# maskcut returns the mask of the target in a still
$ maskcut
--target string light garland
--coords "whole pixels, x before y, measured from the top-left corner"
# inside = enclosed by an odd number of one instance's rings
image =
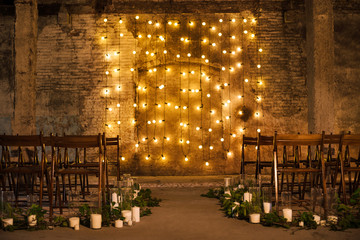
[[[256,43],[256,94],[255,98],[256,110],[254,117],[257,131],[261,131],[260,120],[264,117],[262,107],[264,98],[262,72],[263,67],[261,55],[264,51],[261,45],[259,37],[260,25],[257,25],[259,18],[244,17],[243,19],[224,14],[215,21],[213,17],[201,16],[195,20],[188,16],[170,15],[162,15],[162,20],[137,15],[130,17],[135,39],[133,48],[130,52],[134,62],[130,67],[122,62],[120,50],[122,46],[121,39],[124,35],[122,25],[125,19],[117,20],[119,32],[116,36],[118,43],[117,49],[109,51],[109,39],[108,30],[113,22],[107,18],[104,18],[105,35],[100,37],[105,46],[104,63],[105,88],[103,92],[105,100],[105,131],[109,131],[111,126],[118,126],[118,132],[120,140],[122,134],[120,117],[121,91],[121,84],[124,71],[129,71],[135,86],[135,92],[133,104],[135,116],[132,122],[136,128],[135,149],[139,149],[142,144],[146,145],[146,153],[142,158],[146,160],[166,159],[167,144],[171,138],[179,142],[185,163],[195,159],[199,159],[200,154],[204,165],[209,166],[214,152],[225,151],[224,157],[233,157],[232,143],[238,135],[234,130],[234,123],[241,134],[246,130],[245,121],[241,120],[239,127],[236,118],[244,114],[245,104],[245,94],[251,87],[253,70],[247,60],[253,53],[249,51],[249,44]],[[168,88],[173,76],[178,80],[179,89],[174,97],[174,88]],[[167,122],[175,119],[174,114],[178,115],[178,131],[168,130],[172,125]],[[114,90],[109,83],[112,78],[116,86]],[[115,93],[119,97],[115,106],[110,100],[116,100]],[[232,116],[235,109],[239,109],[236,116]],[[115,67],[109,66],[113,58]],[[233,100],[234,92],[240,91]],[[219,106],[217,98],[222,99]],[[125,159],[121,152],[121,161]],[[214,134],[221,137],[212,138]],[[173,97],[178,98],[175,102]]]

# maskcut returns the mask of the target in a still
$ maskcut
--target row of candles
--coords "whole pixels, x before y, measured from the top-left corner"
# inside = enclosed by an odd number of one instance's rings
[[[243,202],[249,202],[253,206],[261,207],[260,196],[262,197],[262,206],[265,214],[272,212],[272,187],[265,187],[261,186],[261,176],[256,179],[252,175],[241,174],[240,176],[231,178],[225,178],[224,183],[225,189],[224,194],[231,195],[230,189],[234,190],[245,189],[243,197]],[[325,225],[327,222],[336,224],[338,219],[334,211],[334,206],[336,203],[336,188],[327,188],[328,195],[326,200],[328,208],[327,211],[328,213],[327,220],[320,220],[322,215],[324,218],[323,200],[323,193],[321,188],[316,187],[311,189],[310,194],[310,210],[313,214],[314,220],[319,225]],[[292,197],[292,193],[288,191],[283,191],[281,194],[281,202],[280,206],[283,217],[287,219],[287,222],[292,222],[293,218]],[[260,212],[254,212],[249,215],[251,223],[260,223]]]

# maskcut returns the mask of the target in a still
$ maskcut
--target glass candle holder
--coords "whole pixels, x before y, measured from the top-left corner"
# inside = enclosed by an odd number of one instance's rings
[[[272,208],[272,187],[263,187],[262,189],[262,193],[263,205],[264,213],[270,213]]]
[[[283,217],[287,219],[288,222],[292,222],[292,212],[291,199],[292,197],[291,192],[283,192],[281,193],[282,207]]]

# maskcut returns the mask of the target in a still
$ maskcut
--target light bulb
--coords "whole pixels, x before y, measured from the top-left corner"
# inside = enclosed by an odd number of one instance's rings
[[[180,58],[180,54],[176,54],[178,55],[175,57]]]
[[[255,34],[251,34],[251,37],[254,38],[255,36]]]
[[[187,106],[184,106],[183,108],[184,110],[187,109]]]
[[[220,32],[219,31],[218,36],[222,36],[222,33]]]
[[[243,19],[243,22],[246,23],[247,21],[247,19]]]
[[[262,52],[264,50],[261,48],[257,51]]]
[[[195,24],[191,21],[189,21],[189,25],[191,26]]]
[[[168,106],[171,106],[171,103],[164,103]]]
[[[148,124],[152,124],[151,123],[150,119],[149,121],[147,121]]]
[[[221,138],[220,141],[223,142],[224,142],[224,138]]]
[[[133,54],[136,54],[136,51],[134,49]]]
[[[212,150],[213,150],[213,146],[210,146],[209,149]]]
[[[232,137],[236,137],[236,134],[231,134]]]
[[[121,25],[123,23],[122,19],[120,19],[119,22]]]
[[[134,102],[133,107],[137,107],[137,104],[135,103]]]
[[[120,107],[120,104],[118,102],[117,107]]]
[[[256,19],[252,19],[252,22],[255,23],[256,21]]]
[[[179,105],[178,107],[176,104],[175,109],[179,109]]]
[[[205,59],[205,62],[208,63],[210,61],[207,59]]]
[[[185,155],[185,159],[183,160],[188,161],[188,159]]]
[[[199,131],[200,129],[200,127],[196,127],[196,130]]]
[[[171,25],[172,25],[172,21],[169,21],[168,24]]]
[[[247,79],[244,80],[246,83],[250,81]]]
[[[235,22],[236,22],[236,19],[233,19],[230,21]]]
[[[105,36],[101,37],[102,40],[104,40],[108,37],[103,37]]]
[[[139,16],[134,16],[136,17],[134,18],[138,20],[139,18]]]
[[[142,38],[142,35],[138,35],[138,38]]]
[[[256,112],[255,115],[257,117],[260,115],[259,112]]]
[[[258,96],[257,99],[258,102],[262,101],[261,100],[261,96]]]
[[[153,139],[155,143],[158,141],[155,137],[154,139]]]
[[[206,24],[206,22],[202,22],[202,25],[205,26]]]
[[[110,91],[107,89],[105,89],[104,92],[106,95],[109,94]]]
[[[244,30],[244,34],[247,34],[249,32],[246,30]]]
[[[148,24],[152,24],[153,23],[150,19],[148,22]]]
[[[211,95],[210,94],[209,92],[207,95],[207,96],[209,99]]]
[[[188,53],[187,56],[190,57],[191,57],[191,53]]]
[[[161,160],[165,160],[165,156],[163,154],[161,158],[163,159]]]
[[[230,116],[228,116],[224,117],[228,120],[230,119]]]
[[[167,139],[165,140],[170,141],[170,138],[168,137],[165,138]]]
[[[226,54],[228,52],[225,50],[223,50],[223,54]]]
[[[181,143],[183,143],[183,140],[181,139],[178,141]]]
[[[199,145],[199,149],[202,149],[202,145]]]
[[[210,110],[210,113],[213,114],[215,113],[215,110]]]
[[[224,67],[222,67],[222,71],[225,71],[227,69]]]
[[[149,51],[148,51],[145,52],[147,56],[149,53]]]
[[[108,127],[111,128],[113,126],[110,124],[108,124]]]
[[[222,21],[223,23],[223,19],[219,19],[220,24]]]
[[[112,108],[108,108],[109,111],[112,111]]]
[[[146,138],[142,138],[142,141],[146,141]]]
[[[192,74],[193,74],[196,72],[194,71],[189,72]]]
[[[208,131],[211,132],[212,132],[212,128],[209,128]]]
[[[121,160],[124,161],[125,159],[125,157],[121,157]]]
[[[258,63],[257,68],[261,68],[261,65],[259,64]]]
[[[220,123],[220,120],[216,120],[216,123]]]
[[[209,162],[205,162],[205,165],[208,166],[209,166]]]
[[[152,120],[153,123],[156,123],[156,120]]]
[[[229,150],[227,154],[229,156],[231,156],[232,154]]]
[[[209,28],[211,28],[211,30],[216,30],[216,27],[214,26]]]
[[[216,45],[216,43],[212,43],[212,46],[215,47]]]
[[[163,54],[167,54],[167,50],[162,51],[165,53]]]
[[[261,129],[257,129],[257,132],[261,132]]]
[[[152,53],[149,55],[153,56],[156,54]]]
[[[147,160],[149,160],[150,156],[151,155],[149,155],[144,158]]]
[[[138,142],[137,144],[136,142],[135,147],[138,148],[139,146]]]
[[[188,140],[187,139],[186,144],[189,144],[191,142]]]
[[[239,111],[239,115],[242,115],[243,113],[243,111]]]
[[[109,71],[106,71],[105,74],[108,75],[109,73]]]
[[[151,38],[151,34],[148,34],[147,37],[150,38]]]
[[[242,66],[241,63],[237,63],[237,67],[241,67]]]
[[[158,27],[160,26],[160,23],[156,22],[158,23],[154,24]]]

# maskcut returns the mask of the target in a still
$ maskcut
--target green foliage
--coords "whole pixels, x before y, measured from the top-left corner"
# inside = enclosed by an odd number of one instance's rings
[[[27,216],[34,215],[36,215],[37,224],[33,227],[29,227],[28,229],[29,231],[38,230],[43,230],[47,229],[48,225],[48,224],[45,220],[44,215],[45,215],[47,211],[42,209],[39,205],[33,204],[27,211]]]
[[[90,218],[91,210],[88,204],[84,204],[79,207],[79,213],[78,215],[80,219],[80,223],[85,226],[90,227]]]
[[[278,213],[274,212],[269,213],[265,214],[261,220],[262,225],[265,226],[271,226],[287,228],[287,229],[291,227],[290,226],[287,222],[287,220],[283,217],[278,215]]]
[[[62,216],[58,216],[54,217],[54,226],[67,227],[69,226],[68,222],[66,218]]]
[[[142,189],[138,194],[137,198],[134,199],[132,203],[132,206],[147,207],[155,207],[160,206],[161,199],[159,199],[151,197],[151,193],[152,193],[150,189]]]
[[[151,215],[152,213],[150,208],[141,208],[140,215],[141,217]]]
[[[299,217],[295,222],[299,223],[300,221],[304,222],[304,228],[309,229],[315,229],[317,228],[317,224],[315,220],[314,221],[313,213],[311,212],[302,212]]]
[[[202,197],[215,198],[219,199],[221,195],[225,194],[224,193],[224,189],[223,187],[219,189],[209,189],[207,193],[205,194],[201,194]]]

